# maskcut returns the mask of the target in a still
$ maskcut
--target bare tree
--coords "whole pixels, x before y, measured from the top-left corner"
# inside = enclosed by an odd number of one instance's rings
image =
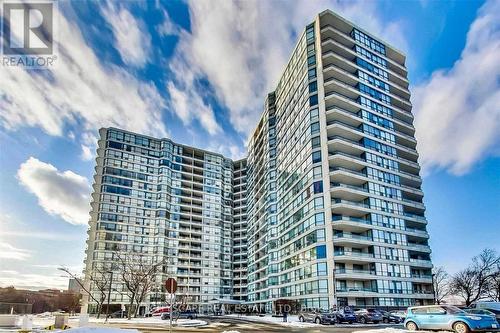
[[[149,255],[141,253],[116,250],[114,253],[117,267],[121,280],[125,287],[129,298],[129,307],[127,316],[129,320],[133,315],[136,316],[140,304],[152,288],[156,279],[156,276],[160,269],[165,263],[165,259],[155,260]]]
[[[489,294],[488,294],[491,299],[495,301],[500,302],[500,264],[498,265],[497,266],[496,271],[492,274],[490,282],[489,290]]]
[[[478,256],[474,257],[470,266],[454,275],[451,281],[451,289],[453,293],[463,298],[466,306],[468,306],[477,301],[488,297],[496,270],[500,262],[500,257],[493,249],[484,249]]]
[[[152,290],[156,283],[156,275],[158,266],[154,265],[154,269],[150,270],[147,270],[143,271],[143,278],[140,285],[138,293],[137,293],[135,298],[136,304],[134,316],[137,316],[137,312],[141,303],[143,302],[148,293]]]
[[[445,270],[443,266],[433,268],[433,282],[434,286],[435,300],[436,304],[441,304],[446,297],[450,294],[450,286],[449,275]]]
[[[59,267],[58,269],[66,273],[70,277],[74,279],[80,287],[82,291],[86,293],[97,305],[97,318],[99,318],[102,312],[102,308],[105,301],[107,297],[107,292],[110,287],[109,282],[108,274],[99,268],[94,268],[92,272],[88,277],[90,281],[90,288],[86,287],[84,282],[73,273],[69,269],[65,267]],[[92,290],[94,287],[98,292],[98,296],[94,296]]]

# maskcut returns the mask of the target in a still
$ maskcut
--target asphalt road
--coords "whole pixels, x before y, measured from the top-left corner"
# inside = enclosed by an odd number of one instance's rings
[[[305,328],[300,327],[284,326],[274,323],[265,323],[246,320],[244,317],[239,318],[229,317],[199,317],[209,324],[205,326],[188,328],[189,327],[173,328],[171,332],[196,333],[200,333],[204,332],[209,333],[216,332],[218,333],[226,331],[237,331],[241,333],[267,332],[269,333],[288,332],[293,333],[297,332],[304,333],[349,333],[365,329],[372,329],[388,327],[395,327],[402,328],[402,325],[368,325],[364,326],[343,324],[339,325],[324,325]],[[107,327],[111,326],[125,328],[134,328],[139,330],[144,333],[151,332],[169,332],[167,321],[163,324],[150,324],[146,325],[121,323],[119,324],[108,324]]]

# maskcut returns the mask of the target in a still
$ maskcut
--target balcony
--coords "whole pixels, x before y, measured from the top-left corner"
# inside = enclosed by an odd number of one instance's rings
[[[326,37],[321,39],[322,53],[323,58],[331,57],[332,54],[336,54],[340,55],[348,61],[352,62],[356,57],[363,57],[358,54],[352,49],[342,44],[330,37]],[[408,88],[408,83],[406,69],[401,70],[401,68],[397,66],[393,67],[383,68],[388,72],[390,80],[404,88]],[[367,61],[378,67],[381,65],[374,63],[369,59],[363,58]]]
[[[362,71],[370,73],[369,75],[376,77],[381,81],[385,82],[389,87],[389,91],[383,90],[378,87],[363,81],[357,76],[357,72],[353,74],[343,69],[332,63],[324,66],[323,68],[324,78],[324,83],[334,80],[341,82],[355,89],[357,84],[361,82],[365,83],[369,85],[373,88],[381,92],[390,97],[392,101],[392,105],[399,108],[404,112],[407,112],[402,114],[410,120],[413,118],[411,114],[407,113],[411,111],[411,104],[409,101],[409,96],[406,98],[400,96],[393,93],[395,90],[399,92],[402,90],[392,83],[380,78],[374,74],[369,72],[365,69]]]
[[[333,135],[328,137],[329,144],[331,144],[335,150],[340,150],[335,147],[338,145],[338,148],[342,148],[345,152],[343,153],[360,155],[364,152],[370,152],[381,156],[385,158],[395,160],[402,163],[408,167],[417,174],[420,169],[420,167],[417,162],[406,159],[399,156],[388,155],[378,151],[379,150],[371,149],[356,141],[337,135]]]
[[[388,127],[384,127],[383,125],[372,122],[364,118],[359,114],[342,109],[339,107],[334,105],[327,108],[327,125],[329,125],[335,121],[345,124],[357,129],[363,123],[379,129],[385,131],[395,134],[397,144],[410,147],[411,149],[415,149],[416,143],[416,139],[411,135],[404,132],[405,129],[409,133],[413,133],[413,128],[407,124],[398,120],[372,110],[369,112],[373,113],[382,118],[389,120],[394,124],[394,128]]]

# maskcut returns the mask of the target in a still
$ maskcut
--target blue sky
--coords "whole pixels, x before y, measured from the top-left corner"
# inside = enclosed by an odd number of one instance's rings
[[[236,158],[244,155],[246,139],[261,111],[266,92],[272,90],[300,32],[323,9],[330,8],[407,53],[420,159],[423,166],[425,200],[434,262],[453,272],[465,266],[471,257],[487,246],[499,250],[500,200],[500,3],[496,1],[374,1],[230,2],[221,0],[185,2],[59,2],[58,23],[55,36],[59,54],[56,67],[50,71],[28,71],[18,68],[0,67],[0,284],[33,288],[66,286],[67,282],[55,269],[62,264],[76,271],[81,271],[85,245],[90,187],[93,175],[95,143],[98,127],[115,126],[156,136],[168,136],[179,142],[199,146]]]

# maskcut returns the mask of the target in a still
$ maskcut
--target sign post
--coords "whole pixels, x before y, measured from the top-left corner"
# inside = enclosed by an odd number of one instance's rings
[[[172,321],[173,303],[175,299],[175,293],[177,289],[177,283],[175,279],[173,278],[168,278],[165,282],[165,286],[166,290],[170,295],[170,304],[169,315],[170,313],[169,332],[171,333],[172,331]]]

